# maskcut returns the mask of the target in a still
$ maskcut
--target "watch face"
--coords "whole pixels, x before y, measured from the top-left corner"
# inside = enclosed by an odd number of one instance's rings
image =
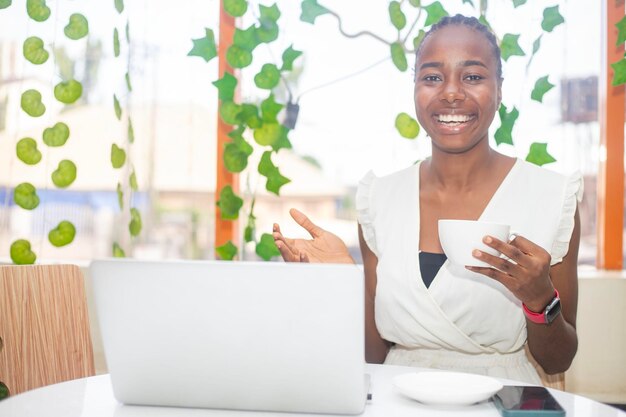
[[[561,310],[561,305],[559,297],[555,297],[551,303],[546,307],[545,312],[546,323],[550,323],[560,314]]]

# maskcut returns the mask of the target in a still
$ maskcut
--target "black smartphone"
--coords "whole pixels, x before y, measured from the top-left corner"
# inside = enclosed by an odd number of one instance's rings
[[[503,417],[532,417],[543,416],[550,417],[565,416],[565,411],[546,388],[538,386],[504,386],[501,390],[496,393],[493,398],[496,407]]]

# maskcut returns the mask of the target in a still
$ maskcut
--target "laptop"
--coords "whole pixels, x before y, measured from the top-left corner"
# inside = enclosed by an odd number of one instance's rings
[[[357,414],[363,412],[367,397],[368,381],[365,375],[364,344],[364,286],[362,269],[355,265],[206,261],[147,261],[113,259],[93,261],[90,268],[97,311],[107,363],[116,399],[124,404],[312,413]]]

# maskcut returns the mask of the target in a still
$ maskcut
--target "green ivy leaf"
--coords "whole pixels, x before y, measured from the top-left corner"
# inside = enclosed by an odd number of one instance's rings
[[[59,147],[64,145],[67,141],[69,137],[70,133],[69,127],[63,122],[57,122],[54,126],[50,128],[46,128],[43,133],[43,141],[47,146],[54,147]]]
[[[276,4],[275,4],[270,7],[259,5],[260,13],[259,21],[260,25],[256,30],[256,35],[258,40],[263,43],[268,43],[277,39],[279,31],[277,21],[280,16],[280,12]]]
[[[394,27],[398,30],[403,29],[406,25],[406,15],[402,12],[400,3],[394,0],[389,3],[388,10],[390,20]]]
[[[531,99],[535,100],[541,103],[544,95],[555,86],[548,81],[548,76],[546,76],[539,78],[536,82],[532,92],[531,93]]]
[[[247,243],[251,242],[255,240],[256,222],[256,217],[253,215],[252,211],[254,207],[255,200],[253,200],[250,214],[249,214],[246,226],[244,230],[244,241]]]
[[[501,104],[498,112],[501,122],[501,126],[495,131],[494,138],[498,146],[503,143],[513,145],[512,130],[519,115],[519,111],[514,106],[511,111],[512,112],[507,112],[507,107],[503,104]]]
[[[72,161],[68,160],[61,160],[56,170],[52,173],[51,177],[54,184],[59,188],[65,188],[72,184],[75,180],[77,175],[77,167]]]
[[[226,59],[229,64],[234,68],[244,68],[248,66],[252,63],[252,53],[236,45],[231,45],[226,52]]]
[[[230,15],[234,17],[240,17],[244,15],[247,10],[248,4],[246,0],[224,0],[223,4],[224,6],[224,10]]]
[[[54,95],[57,100],[65,104],[71,104],[77,101],[81,97],[83,88],[81,83],[73,79],[68,81],[64,81],[57,84],[54,89]]]
[[[113,41],[114,55],[115,57],[119,57],[120,53],[120,48],[119,33],[117,28],[115,28],[113,34]]]
[[[129,184],[131,188],[134,192],[137,192],[139,188],[134,169],[129,178]]]
[[[114,242],[113,245],[112,249],[113,257],[118,258],[125,258],[126,256],[125,252],[117,242]]]
[[[427,6],[424,6],[424,9],[427,13],[427,17],[424,26],[429,26],[438,22],[442,18],[449,15],[442,5],[439,1],[436,1],[431,4]]]
[[[515,35],[508,33],[504,35],[500,44],[501,52],[502,59],[506,61],[512,56],[525,56],[524,52],[519,45],[518,40],[520,35]]]
[[[412,6],[417,8],[421,7],[421,0],[409,0],[409,2]]]
[[[135,208],[131,208],[130,211],[131,216],[131,220],[129,224],[129,231],[131,235],[131,236],[135,237],[139,235],[142,229],[142,223],[140,211]]]
[[[113,97],[114,111],[117,119],[120,120],[121,120],[122,114],[122,109],[119,101],[116,95],[114,93]]]
[[[277,247],[271,234],[265,233],[261,235],[260,243],[257,243],[255,251],[257,255],[266,261],[268,261],[273,257],[280,256],[280,252]]]
[[[0,0],[0,9],[4,9],[9,7],[12,3],[12,0]],[[0,400],[1,399],[4,397],[0,396]]]
[[[75,13],[70,16],[69,23],[65,26],[64,31],[65,34],[69,39],[76,40],[80,39],[84,37],[88,34],[89,30],[88,22],[84,15]]]
[[[19,206],[27,210],[32,210],[36,208],[39,204],[40,200],[36,192],[36,188],[30,183],[25,182],[19,184],[14,191],[14,202]]]
[[[258,88],[271,90],[273,88],[279,83],[280,79],[280,72],[275,64],[264,64],[260,72],[255,75],[254,79],[255,83]]]
[[[526,0],[513,0],[514,7],[516,8],[526,3],[528,1]]]
[[[394,64],[400,71],[406,71],[408,67],[406,56],[402,45],[400,42],[396,42],[390,45],[391,57]]]
[[[300,20],[307,23],[314,24],[316,18],[320,16],[331,12],[324,7],[318,4],[317,0],[303,0],[301,4],[301,11]]]
[[[125,79],[128,91],[131,92],[132,90],[132,86],[129,74],[130,73],[126,72],[125,77]]]
[[[111,149],[111,153],[110,157],[113,168],[117,169],[121,168],[124,164],[126,160],[126,154],[125,150],[117,146],[116,144],[112,144]]]
[[[74,240],[76,233],[76,229],[74,225],[70,222],[64,220],[59,223],[56,228],[50,230],[48,235],[48,239],[52,245],[56,247],[60,247],[65,246],[69,244]]]
[[[417,137],[420,131],[420,127],[416,120],[406,113],[403,112],[398,114],[395,120],[395,126],[401,136],[409,139],[413,139]]]
[[[531,144],[526,160],[527,161],[537,165],[542,166],[549,163],[555,162],[557,160],[547,152],[547,143],[540,143],[536,142]]]
[[[248,154],[241,149],[237,144],[233,143],[228,143],[225,147],[223,155],[225,166],[229,172],[237,173],[241,172],[247,167],[248,161]]]
[[[21,99],[21,108],[29,115],[33,117],[38,117],[42,116],[46,112],[46,108],[42,101],[42,96],[38,91],[33,89],[29,89],[22,94]]]
[[[123,0],[114,0],[115,9],[116,9],[119,14],[120,14],[123,12],[124,8],[124,4]]]
[[[135,137],[134,130],[133,126],[132,121],[129,116],[128,122],[127,137],[130,144],[134,143]]]
[[[231,101],[234,99],[234,95],[237,83],[237,79],[229,72],[225,71],[223,77],[212,83],[218,90],[218,99],[225,101]]]
[[[123,210],[124,205],[123,198],[124,198],[123,189],[121,183],[118,182],[117,185],[116,190],[118,201],[118,205],[121,211],[122,210]]]
[[[475,7],[475,6],[472,0],[463,0],[463,3],[461,4],[469,4],[473,7]]]
[[[612,85],[615,86],[626,84],[626,59],[622,59],[615,63],[611,64],[612,69],[613,67],[614,74],[613,78]]]
[[[618,31],[618,36],[616,44],[616,46],[619,46],[626,42],[626,16],[624,16],[615,26],[617,27]]]
[[[236,28],[233,36],[233,44],[247,51],[251,52],[259,45],[259,41],[257,37],[256,28],[253,23],[248,29],[244,30]]]
[[[18,158],[23,162],[28,165],[35,165],[40,162],[42,158],[42,154],[37,147],[37,143],[34,139],[26,137],[17,142],[16,149],[16,153]]]
[[[219,112],[220,116],[225,123],[231,125],[236,125],[238,122],[238,116],[241,111],[241,106],[231,101],[223,101],[219,107]]]
[[[281,13],[276,3],[271,6],[269,6],[259,5],[260,17],[260,19],[271,20],[269,21],[277,22],[281,15]]]
[[[526,68],[528,68],[533,60],[538,50],[539,50],[541,45],[541,41],[543,34],[541,34],[533,43],[533,48],[532,53],[530,57],[526,66]]]
[[[281,133],[281,125],[278,123],[269,122],[263,124],[260,128],[254,129],[253,134],[254,139],[259,145],[266,146],[271,146],[280,139]]]
[[[23,44],[23,54],[26,59],[33,64],[37,65],[41,65],[47,61],[49,57],[49,53],[45,49],[43,40],[35,36],[33,36],[26,39]]]
[[[30,265],[35,263],[37,257],[35,253],[31,250],[31,245],[29,241],[22,239],[18,239],[11,244],[10,251],[10,256],[14,264],[21,265]]]
[[[559,5],[545,8],[543,12],[543,20],[541,24],[542,29],[547,32],[551,32],[557,26],[564,23],[564,18],[559,12]]]
[[[274,94],[270,94],[268,98],[262,101],[261,106],[262,119],[266,122],[278,123],[277,116],[280,111],[284,108],[284,105],[277,103],[274,99]]]
[[[263,124],[258,114],[258,109],[256,105],[248,103],[243,103],[240,108],[241,110],[237,116],[237,120],[239,124],[245,124],[252,129],[258,128]]]
[[[236,220],[239,216],[239,211],[243,205],[243,200],[235,194],[231,186],[227,184],[220,192],[220,198],[217,203],[220,210],[221,218],[227,220]]]
[[[30,18],[38,22],[42,22],[47,20],[50,16],[51,12],[50,8],[46,5],[46,0],[27,0],[26,4],[27,8],[27,13]]]
[[[262,156],[258,166],[258,172],[267,178],[266,189],[269,191],[279,195],[280,188],[291,181],[291,180],[281,175],[279,171],[278,167],[275,166],[271,160],[271,151],[265,151]]]
[[[287,134],[288,136],[289,129],[285,127],[285,126],[281,124],[280,127],[280,134],[278,140],[271,145],[273,150],[276,152],[281,149],[291,149],[292,147],[291,143],[289,140]]]
[[[238,251],[236,246],[229,240],[226,244],[216,247],[216,252],[218,256],[221,260],[228,261],[233,260],[236,255]]]
[[[413,46],[416,51],[419,47],[425,36],[425,31],[421,29],[420,29],[417,36],[413,39]]]
[[[205,37],[196,39],[192,39],[193,47],[187,55],[190,56],[197,56],[203,58],[207,62],[217,56],[217,49],[215,41],[214,33],[212,29],[205,28]]]
[[[293,71],[293,62],[304,52],[293,49],[292,45],[291,45],[283,52],[282,57],[283,65],[282,63],[281,71]]]

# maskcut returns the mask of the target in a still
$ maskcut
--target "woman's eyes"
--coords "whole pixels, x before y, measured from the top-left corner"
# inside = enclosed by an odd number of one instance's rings
[[[471,74],[463,77],[464,82],[465,81],[472,82],[477,82],[483,80],[484,78],[483,76],[475,74]],[[438,75],[427,75],[422,77],[422,80],[426,82],[438,82],[442,81],[442,77]]]

